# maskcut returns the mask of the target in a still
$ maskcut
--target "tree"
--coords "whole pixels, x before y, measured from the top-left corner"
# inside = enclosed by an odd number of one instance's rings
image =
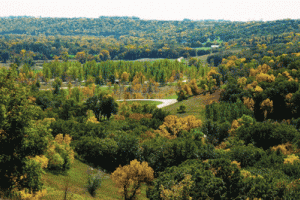
[[[76,59],[82,64],[86,62],[86,56],[85,52],[77,52],[75,58]]]
[[[115,99],[110,95],[106,94],[102,92],[99,95],[88,98],[85,104],[86,105],[86,109],[89,109],[93,111],[98,121],[100,121],[102,116],[106,117],[109,121],[109,119],[111,116],[111,114],[116,114],[118,111],[118,105],[115,101]]]
[[[116,183],[116,186],[120,188],[120,191],[126,200],[131,200],[136,199],[136,195],[140,192],[139,190],[142,182],[143,183],[150,183],[154,178],[154,172],[152,168],[148,166],[148,162],[143,162],[141,163],[135,159],[135,160],[131,161],[130,164],[122,167],[120,166],[112,173],[111,177],[112,181]]]
[[[165,200],[174,200],[181,199],[188,200],[192,200],[192,197],[189,196],[189,191],[193,185],[194,181],[191,181],[191,177],[193,177],[189,174],[187,174],[183,180],[177,185],[172,186],[172,190],[165,189],[163,185],[160,186],[161,192],[162,190],[161,197]]]
[[[0,60],[4,63],[6,63],[9,58],[9,53],[5,51],[4,52],[0,52]]]
[[[5,191],[8,195],[11,191],[16,189],[19,190],[26,188],[33,192],[40,190],[42,186],[41,176],[42,168],[34,161],[28,158],[38,155],[41,155],[45,153],[49,139],[52,136],[48,129],[42,124],[35,123],[39,116],[41,109],[34,105],[34,98],[29,98],[29,90],[14,83],[15,78],[16,78],[12,70],[0,69],[0,139],[0,190]]]
[[[187,131],[191,131],[190,130],[201,126],[202,125],[202,121],[201,120],[197,120],[195,116],[192,115],[184,117],[185,118],[178,118],[177,116],[173,115],[169,115],[167,116],[166,116],[163,123],[159,128],[160,129],[155,131],[155,132],[160,134],[160,135],[169,139],[174,139],[179,135],[181,134],[183,130]]]
[[[101,60],[105,61],[110,59],[110,55],[109,51],[105,50],[101,50],[99,56]]]
[[[59,78],[55,78],[54,83],[53,81],[52,86],[54,89],[53,94],[59,94],[60,92],[60,88],[62,84],[62,80]]]
[[[118,110],[118,105],[115,101],[115,100],[112,96],[108,95],[105,95],[103,98],[101,105],[101,109],[103,113],[104,116],[109,120],[109,119],[111,116],[111,114],[117,114]]]
[[[69,58],[69,55],[67,51],[65,51],[61,53],[61,59],[65,62],[67,62]]]

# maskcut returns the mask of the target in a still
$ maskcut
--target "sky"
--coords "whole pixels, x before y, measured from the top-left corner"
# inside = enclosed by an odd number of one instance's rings
[[[83,0],[79,1],[75,0],[70,1],[64,0],[0,0],[0,17],[9,16],[23,16],[46,17],[59,17],[76,18],[80,17],[93,18],[97,18],[100,16],[134,16],[146,20],[178,20],[189,19],[193,20],[214,19],[219,20],[219,19],[235,21],[271,21],[283,19],[300,19],[300,0],[289,1],[251,0],[222,0],[207,0],[203,1],[199,0],[116,0]]]

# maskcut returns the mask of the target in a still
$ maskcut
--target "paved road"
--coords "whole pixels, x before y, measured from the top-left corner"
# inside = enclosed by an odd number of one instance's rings
[[[158,101],[163,103],[158,105],[157,104],[157,108],[162,108],[176,103],[178,101],[175,99],[128,99],[125,101]],[[119,101],[124,101],[122,100],[116,100]]]

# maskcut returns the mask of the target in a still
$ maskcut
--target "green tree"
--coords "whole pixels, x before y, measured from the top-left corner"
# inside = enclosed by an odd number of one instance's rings
[[[118,105],[113,97],[103,92],[102,92],[99,94],[94,96],[87,99],[85,104],[87,110],[92,110],[94,113],[96,118],[100,121],[102,116],[106,117],[108,119],[108,121],[112,114],[116,114],[118,111]]]
[[[69,55],[67,51],[65,51],[61,53],[61,59],[65,62],[67,62],[69,58]]]
[[[60,88],[62,84],[62,80],[59,78],[55,78],[54,82],[52,84],[53,89],[54,87],[53,94],[59,94],[60,92]]]
[[[23,87],[16,84],[14,81],[16,77],[13,74],[12,70],[1,69],[0,72],[0,135],[0,190],[4,191],[7,195],[14,189],[20,190],[27,187],[30,191],[35,191],[40,190],[42,185],[41,178],[41,167],[37,165],[37,163],[27,158],[43,154],[46,150],[49,139],[45,139],[52,136],[47,128],[34,122],[34,120],[37,120],[41,109],[34,105],[34,99],[29,97],[29,89]]]

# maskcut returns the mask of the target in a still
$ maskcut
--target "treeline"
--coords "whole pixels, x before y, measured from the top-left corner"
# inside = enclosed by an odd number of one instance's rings
[[[206,42],[208,38],[215,41],[219,36],[221,40],[227,41],[231,39],[246,38],[251,37],[252,34],[259,36],[278,35],[287,32],[293,32],[299,29],[299,20],[280,20],[268,22],[242,22],[220,21],[190,21],[186,20],[182,21],[169,21],[147,20],[142,20],[135,18],[120,18],[112,17],[90,18],[27,18],[0,18],[1,28],[0,34],[17,34],[36,35],[54,36],[58,35],[69,36],[81,35],[100,36],[112,36],[117,39],[123,36],[143,37],[154,41],[174,36],[177,43],[186,42],[190,44],[196,43],[198,41],[202,43]]]
[[[87,55],[95,56],[102,61],[101,54],[103,50],[108,52],[108,59],[123,59],[130,60],[142,58],[175,58],[209,54],[211,51],[200,47],[209,47],[213,44],[221,44],[223,40],[225,48],[236,46],[245,46],[252,47],[258,44],[271,44],[286,43],[292,41],[291,37],[296,37],[299,30],[299,20],[281,20],[270,22],[241,22],[219,21],[168,21],[144,20],[129,18],[111,18],[107,17],[95,19],[77,18],[25,18],[0,18],[0,51],[1,60],[5,62],[14,55],[19,53],[23,49],[34,52],[34,59],[51,59],[55,56],[61,56],[63,52],[68,52],[69,55],[75,55],[79,52],[83,52]]]

